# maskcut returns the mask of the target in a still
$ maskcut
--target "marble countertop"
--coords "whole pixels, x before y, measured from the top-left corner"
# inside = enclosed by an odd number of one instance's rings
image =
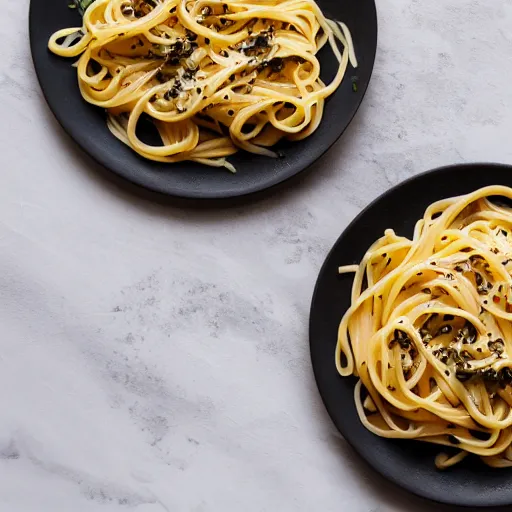
[[[512,64],[512,1],[446,0],[379,0],[379,48],[373,80],[361,110],[343,138],[306,177],[278,195],[231,208],[203,211],[162,204],[109,178],[68,139],[47,108],[35,77],[29,53],[27,21],[28,0],[5,3],[0,21],[0,34],[4,49],[0,63],[0,164],[0,325],[0,512],[232,512],[348,511],[352,512],[427,511],[433,507],[391,487],[363,465],[334,428],[324,410],[311,373],[307,329],[310,300],[317,273],[331,245],[354,216],[375,197],[404,178],[436,166],[465,161],[512,162]]]

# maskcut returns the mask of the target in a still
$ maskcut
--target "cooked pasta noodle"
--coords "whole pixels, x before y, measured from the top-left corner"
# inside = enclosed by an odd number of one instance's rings
[[[500,186],[490,186],[464,196],[441,200],[428,207],[423,218],[417,222],[412,239],[397,235],[391,228],[369,248],[358,266],[341,267],[340,272],[355,272],[350,307],[340,323],[335,361],[341,376],[355,375],[359,378],[355,391],[355,402],[362,424],[372,432],[382,437],[418,440],[456,448],[456,455],[439,454],[435,461],[438,468],[446,468],[461,461],[467,454],[476,454],[491,467],[512,467],[512,209],[489,200],[490,195],[512,199],[512,188]]]
[[[335,92],[343,79],[349,62],[356,68],[357,62],[349,30],[344,24],[326,19],[314,0],[113,0],[96,0],[85,10],[82,27],[59,30],[49,39],[49,50],[63,57],[80,57],[76,64],[80,90],[85,101],[108,110],[108,128],[115,136],[145,158],[162,162],[190,160],[235,170],[225,158],[241,149],[257,154],[275,157],[276,153],[268,149],[284,137],[294,141],[303,139],[315,131],[321,122],[325,99]],[[339,64],[335,78],[327,86],[320,78],[320,64],[316,54],[328,42]],[[162,142],[154,144],[141,140],[136,129],[143,115],[152,119]]]

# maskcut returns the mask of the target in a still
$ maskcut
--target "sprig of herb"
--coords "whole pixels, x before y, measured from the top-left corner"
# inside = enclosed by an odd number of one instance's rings
[[[82,16],[87,9],[95,0],[73,0],[73,2],[70,2],[68,5],[69,8],[73,9],[77,8]]]

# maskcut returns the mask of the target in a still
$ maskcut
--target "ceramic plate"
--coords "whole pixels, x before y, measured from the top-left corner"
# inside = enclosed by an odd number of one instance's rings
[[[49,36],[58,29],[73,26],[80,26],[81,22],[78,12],[68,8],[69,0],[30,0],[30,41],[36,73],[49,106],[64,129],[80,147],[107,169],[143,187],[173,196],[211,199],[241,196],[263,190],[286,180],[306,169],[330,148],[348,126],[363,99],[372,73],[377,43],[377,20],[374,0],[317,0],[327,17],[345,22],[351,30],[359,63],[358,69],[349,68],[340,89],[329,99],[320,128],[309,139],[296,143],[282,143],[278,147],[284,158],[275,159],[242,153],[229,158],[239,171],[233,175],[227,170],[207,167],[196,163],[162,164],[144,160],[112,136],[106,125],[104,111],[83,102],[77,86],[76,70],[71,66],[73,60],[56,57],[47,50]],[[338,63],[326,48],[321,53],[322,79],[333,77]],[[357,77],[357,92],[353,92],[352,77]]]
[[[339,275],[337,270],[340,265],[359,263],[367,249],[388,228],[392,228],[400,235],[412,237],[415,223],[423,214],[427,206],[440,199],[468,193],[484,186],[497,184],[512,186],[512,167],[492,164],[473,164],[445,167],[417,176],[396,186],[377,199],[354,220],[335,243],[320,272],[313,297],[310,318],[310,343],[312,362],[318,387],[326,407],[335,425],[350,444],[374,469],[396,484],[420,496],[440,502],[456,505],[479,507],[487,507],[512,504],[512,469],[491,469],[474,457],[469,457],[460,464],[442,472],[435,468],[434,459],[442,447],[414,441],[392,440],[381,438],[368,431],[360,422],[354,403],[355,378],[341,378],[335,367],[334,357],[339,321],[350,305],[352,275]]]

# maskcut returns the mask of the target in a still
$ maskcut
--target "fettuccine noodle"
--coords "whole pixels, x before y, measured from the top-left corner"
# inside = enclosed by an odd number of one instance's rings
[[[371,432],[386,438],[414,439],[455,448],[450,455],[440,453],[435,461],[438,468],[445,468],[457,463],[469,454],[476,454],[491,467],[512,467],[512,209],[489,201],[490,195],[512,199],[512,188],[492,185],[467,195],[438,201],[427,208],[423,218],[417,222],[412,239],[397,235],[391,228],[370,247],[359,265],[339,268],[341,272],[355,272],[351,306],[340,323],[335,361],[341,376],[355,375],[359,378],[355,391],[355,402],[361,421]]]
[[[145,158],[162,162],[190,160],[235,171],[226,158],[240,149],[261,155],[278,156],[269,148],[283,138],[295,141],[303,139],[315,131],[321,122],[325,99],[334,93],[342,81],[349,62],[356,68],[357,62],[348,28],[343,24],[326,19],[313,0],[112,0],[95,0],[84,13],[83,26],[59,30],[49,39],[49,50],[63,57],[80,57],[76,64],[81,94],[87,102],[107,110],[109,128],[115,136]],[[328,42],[339,64],[335,78],[327,86],[320,78],[320,63],[315,55]],[[152,120],[158,131],[161,142],[151,143],[140,138],[136,128],[144,115]]]

